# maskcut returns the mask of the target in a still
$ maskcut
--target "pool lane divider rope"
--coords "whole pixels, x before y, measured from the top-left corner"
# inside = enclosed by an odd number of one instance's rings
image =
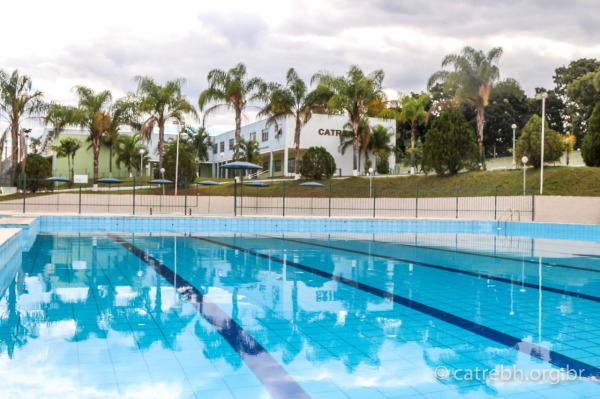
[[[401,258],[388,255],[373,253],[346,248],[304,241],[296,239],[285,238],[270,236],[265,236],[271,239],[284,241],[322,248],[337,250],[350,253],[369,256],[399,262],[410,263],[424,267],[480,278],[483,278],[495,281],[522,286],[534,289],[539,289],[552,293],[574,297],[600,303],[600,297],[588,294],[546,286],[527,282],[516,279],[512,279],[473,271],[465,270],[418,261]],[[517,262],[520,260],[512,259]]]
[[[153,269],[176,289],[184,299],[194,306],[197,310],[233,348],[244,362],[260,381],[273,398],[310,399],[310,396],[263,346],[249,334],[234,320],[225,312],[189,282],[182,277],[176,274],[169,268],[157,259],[148,255],[139,248],[116,234],[107,234],[114,240]]]
[[[486,338],[553,365],[559,368],[578,372],[578,377],[585,377],[597,383],[600,383],[600,368],[594,366],[535,344],[531,342],[524,341],[511,335],[430,306],[378,288],[325,271],[271,255],[265,254],[217,240],[190,235],[192,238],[235,250],[264,259],[294,267],[298,269],[351,287],[382,298],[438,319],[480,336]]]

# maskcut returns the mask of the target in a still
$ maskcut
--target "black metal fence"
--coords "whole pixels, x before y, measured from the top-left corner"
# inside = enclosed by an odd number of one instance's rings
[[[0,210],[15,213],[109,213],[133,214],[232,215],[239,216],[252,215],[342,217],[423,218],[509,220],[534,220],[534,195],[525,195],[497,187],[473,192],[457,187],[406,185],[395,185],[376,179],[326,181],[322,183],[283,180],[239,182],[229,181],[214,187],[199,183],[176,187],[169,183],[160,185],[135,179],[121,184],[99,184],[95,187],[85,187],[76,184],[39,182],[28,181],[14,193],[0,197]],[[27,188],[36,188],[34,193]]]

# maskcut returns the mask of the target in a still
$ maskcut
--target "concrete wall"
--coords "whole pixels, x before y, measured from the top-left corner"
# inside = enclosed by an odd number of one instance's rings
[[[535,214],[534,221],[539,222],[566,223],[591,224],[600,224],[600,198],[596,197],[580,197],[558,196],[535,196]]]

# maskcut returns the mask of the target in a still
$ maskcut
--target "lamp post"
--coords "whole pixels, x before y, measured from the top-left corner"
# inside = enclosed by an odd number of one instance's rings
[[[143,148],[139,150],[140,158],[140,177],[144,176],[143,175],[143,163],[145,151]]]
[[[512,168],[515,169],[516,167],[515,148],[515,131],[517,126],[513,123],[511,126],[512,130],[513,130],[512,147],[512,156],[513,154]]]
[[[21,134],[19,146],[20,152],[21,172],[22,178],[23,176],[23,181],[25,181],[25,171],[27,156],[27,142],[29,137],[29,133],[30,133],[32,129],[21,129]]]
[[[224,152],[222,152],[220,153],[221,161],[221,170],[222,168],[222,167],[224,163],[224,156],[225,156]],[[222,173],[224,174],[220,177],[225,177],[225,172]]]
[[[523,194],[525,197],[526,193],[526,165],[528,161],[528,158],[525,156],[523,156],[521,160],[523,164]]]
[[[372,180],[373,172],[373,168],[369,168],[368,170],[370,177],[370,198],[372,198]]]
[[[160,168],[161,177],[164,181],[164,176],[165,168]],[[164,184],[162,184],[162,189],[163,193],[162,193],[164,197],[165,189]]]
[[[540,181],[540,195],[543,194],[543,180],[544,164],[545,130],[545,100],[547,97],[547,92],[541,92],[535,95],[535,99],[542,99],[542,114],[541,119],[542,117],[541,138],[541,160]]]

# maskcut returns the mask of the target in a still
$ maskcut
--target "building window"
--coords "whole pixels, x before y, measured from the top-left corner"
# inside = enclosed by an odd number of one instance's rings
[[[288,165],[287,170],[288,168],[288,173],[295,173],[295,158],[292,158],[288,159]]]
[[[263,171],[268,171],[269,169],[269,162],[267,161],[263,163]]]
[[[256,140],[256,132],[251,132],[249,136],[249,140],[252,141],[252,140]]]
[[[263,131],[262,129],[262,142],[265,142],[269,140],[269,134],[268,129],[264,129]]]
[[[234,148],[234,139],[230,139],[229,142],[229,150],[233,150]]]
[[[225,148],[225,143],[226,142],[222,141],[219,146],[220,148],[220,152],[224,152]]]
[[[213,141],[213,154],[217,154],[218,152],[218,145],[216,141]]]
[[[274,170],[276,172],[281,172],[281,160],[277,160],[275,161]]]

